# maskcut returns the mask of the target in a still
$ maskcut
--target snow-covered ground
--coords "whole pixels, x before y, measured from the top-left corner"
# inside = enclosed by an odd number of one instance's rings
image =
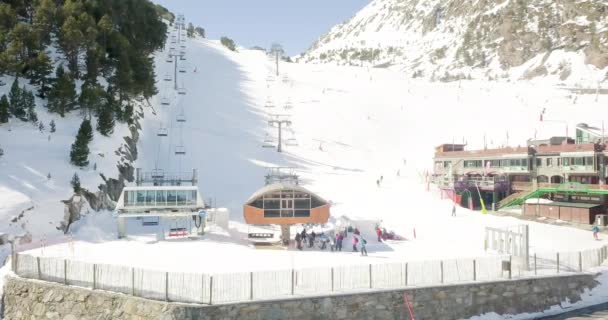
[[[174,68],[165,61],[167,51],[156,55],[160,94],[145,111],[137,166],[147,170],[158,168],[174,172],[198,168],[200,191],[219,206],[231,209],[230,230],[213,229],[201,240],[183,240],[155,241],[155,227],[137,228],[138,234],[123,240],[116,240],[115,223],[109,212],[93,213],[74,225],[74,242],[33,249],[28,252],[35,255],[67,257],[78,260],[174,271],[221,272],[394,261],[444,259],[487,255],[483,249],[484,226],[506,227],[523,223],[516,218],[485,215],[460,208],[456,217],[451,217],[451,202],[440,199],[436,192],[426,190],[423,180],[425,171],[432,167],[434,147],[442,143],[466,140],[470,149],[483,147],[484,135],[490,147],[509,145],[524,145],[529,138],[564,134],[568,125],[570,135],[579,121],[599,126],[608,97],[578,96],[562,89],[536,84],[465,81],[445,84],[415,81],[391,70],[295,64],[281,64],[281,77],[267,82],[272,66],[261,51],[243,49],[236,53],[223,48],[216,40],[189,39],[187,45],[187,74],[179,73],[178,83],[187,89],[187,95],[181,96],[162,78]],[[346,216],[358,220],[381,220],[386,228],[406,237],[408,241],[377,244],[373,238],[373,222],[360,225],[369,242],[369,258],[348,251],[339,253],[312,251],[254,249],[243,239],[248,227],[243,223],[242,205],[249,196],[263,185],[266,166],[296,166],[303,185],[332,202],[332,217]],[[47,136],[25,125],[12,125],[12,132],[0,126],[1,143],[7,154],[0,161],[1,226],[20,210],[34,204],[36,211],[28,219],[35,228],[33,246],[39,246],[42,235],[52,233],[58,217],[63,216],[63,205],[58,201],[70,195],[69,181],[74,171],[78,171],[86,186],[92,188],[99,182],[97,173],[91,170],[79,171],[67,165],[68,150],[80,121],[56,119],[58,130],[51,141],[63,141],[61,149],[48,143]],[[602,246],[607,240],[594,241],[590,231],[526,221],[530,226],[531,252],[577,251]],[[293,125],[286,137],[298,140],[298,146],[286,147],[283,154],[261,147],[267,132],[276,139],[276,129],[267,127],[268,113],[290,114]],[[112,147],[122,136],[120,130],[110,142],[96,136],[92,156],[97,157],[95,150],[104,150],[108,173],[115,164]],[[161,139],[156,134],[160,126],[169,128],[169,136]],[[175,156],[172,150],[177,146],[185,146],[187,155]],[[559,122],[537,122],[542,108],[547,108],[545,119]],[[160,99],[166,95],[172,99],[171,106],[161,106]],[[183,113],[188,121],[181,126],[174,119]],[[264,108],[268,98],[274,101],[275,108]],[[5,138],[17,133],[21,142]],[[288,100],[294,105],[292,109],[282,108]],[[46,182],[47,170],[56,178]],[[375,183],[382,175],[383,181],[379,188]],[[135,230],[136,221],[132,221],[130,230]]]
[[[187,73],[178,75],[178,84],[186,87],[187,95],[178,95],[170,82],[162,81],[163,76],[172,71],[172,64],[165,63],[166,52],[157,56],[160,93],[147,111],[143,125],[138,166],[148,170],[159,168],[173,172],[199,168],[201,193],[231,211],[231,230],[215,230],[203,241],[153,241],[155,229],[151,227],[148,236],[140,235],[124,241],[113,240],[114,225],[108,214],[95,214],[78,227],[74,254],[67,245],[44,248],[44,255],[73,255],[77,259],[162,269],[194,270],[211,272],[287,268],[294,264],[301,266],[353,263],[367,261],[442,259],[485,255],[483,243],[484,226],[506,227],[522,223],[516,218],[484,215],[461,208],[456,218],[450,217],[451,203],[426,190],[422,177],[432,165],[433,147],[442,143],[466,140],[470,148],[482,147],[485,134],[489,147],[507,144],[507,131],[510,145],[524,145],[527,138],[565,134],[567,123],[573,134],[575,123],[597,124],[604,96],[595,104],[595,96],[579,96],[573,105],[573,95],[565,90],[536,85],[477,82],[433,83],[414,81],[392,71],[364,68],[281,64],[281,77],[271,76],[272,65],[262,52],[253,50],[228,51],[215,41],[197,39],[188,41]],[[410,241],[370,245],[370,257],[364,258],[352,253],[344,253],[255,250],[242,239],[248,228],[242,220],[242,203],[262,185],[266,166],[296,166],[304,185],[334,203],[332,216],[347,216],[353,219],[380,220],[386,228],[407,237]],[[574,251],[601,246],[605,241],[594,241],[589,231],[531,222],[531,252]],[[285,148],[282,154],[260,147],[267,133],[276,138],[276,129],[266,127],[268,113],[292,115],[293,127],[286,137],[297,139],[299,146]],[[169,137],[159,138],[155,134],[160,126],[169,127]],[[538,122],[538,115],[543,108],[547,109],[545,118],[564,122]],[[175,156],[172,150],[177,146],[186,146],[186,156]],[[361,227],[368,238],[374,237],[371,223]],[[171,106],[161,106],[159,100],[167,94],[172,100]],[[188,121],[181,126],[174,120],[178,114],[184,114]],[[267,99],[274,101],[275,108],[264,108]],[[282,108],[288,100],[294,105],[292,109]],[[382,175],[384,180],[380,188],[375,183]],[[248,264],[238,263],[245,258]]]

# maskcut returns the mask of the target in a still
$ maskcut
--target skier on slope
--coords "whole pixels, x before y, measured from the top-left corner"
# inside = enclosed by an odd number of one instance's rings
[[[382,242],[382,234],[383,234],[381,229],[379,228],[381,227],[376,227],[376,231],[378,242]]]
[[[357,243],[358,245],[358,238],[359,237],[355,236],[353,238],[353,252],[358,252]]]
[[[454,203],[452,210],[452,216],[455,217],[456,215],[456,207]]]
[[[301,242],[301,238],[300,233],[296,233],[296,234],[295,238],[296,244],[297,249],[302,250]]]

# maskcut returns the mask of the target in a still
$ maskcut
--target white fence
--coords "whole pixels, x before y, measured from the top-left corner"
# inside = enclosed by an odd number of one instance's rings
[[[581,272],[601,265],[608,256],[608,245],[597,249],[566,253],[534,254],[529,257],[529,268],[521,257],[509,256],[491,256],[473,259],[463,259],[432,261],[413,261],[398,263],[357,265],[300,269],[214,274],[180,273],[148,270],[131,267],[89,263],[49,257],[35,257],[24,254],[16,254],[13,266],[15,273],[21,277],[41,280],[88,288],[117,292],[144,298],[166,301],[207,304],[215,304],[303,296],[321,295],[354,291],[381,289],[391,289],[482,281],[488,281]]]

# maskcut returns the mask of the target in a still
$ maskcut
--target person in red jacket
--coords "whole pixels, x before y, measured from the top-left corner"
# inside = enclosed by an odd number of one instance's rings
[[[381,229],[378,227],[377,226],[376,230],[378,242],[382,242],[382,234],[383,234]]]
[[[359,237],[355,236],[353,238],[353,252],[358,252],[357,243],[358,245],[358,238]]]

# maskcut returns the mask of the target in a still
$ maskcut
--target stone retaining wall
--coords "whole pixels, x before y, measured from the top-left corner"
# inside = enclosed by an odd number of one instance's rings
[[[512,314],[543,311],[566,300],[573,302],[580,300],[581,293],[598,285],[594,274],[559,276],[531,279],[418,288],[316,297],[310,297],[209,306],[160,302],[120,294],[68,286],[10,276],[6,278],[4,290],[5,320],[32,319],[64,319],[68,320],[85,319],[159,319],[245,320],[364,319],[410,319],[403,297],[404,291],[408,293],[417,320],[441,320],[464,319],[485,313]]]

